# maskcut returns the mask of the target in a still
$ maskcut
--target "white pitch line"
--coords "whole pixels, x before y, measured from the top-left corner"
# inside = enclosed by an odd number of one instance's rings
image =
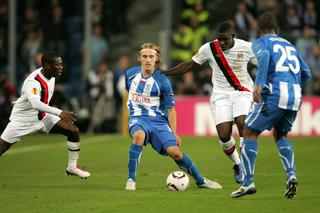
[[[30,146],[26,147],[18,148],[14,148],[7,151],[4,155],[12,155],[17,154],[30,152],[42,150],[46,150],[55,148],[59,147],[66,147],[66,142],[58,141],[60,142],[55,142],[51,144],[35,145]],[[106,135],[107,136],[100,136],[92,137],[84,139],[85,142],[80,142],[84,145],[90,144],[107,141],[113,140],[113,138],[111,138]],[[20,141],[19,143],[21,143]]]

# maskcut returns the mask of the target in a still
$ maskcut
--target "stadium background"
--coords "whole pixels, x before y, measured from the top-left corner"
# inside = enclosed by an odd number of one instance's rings
[[[237,0],[161,0],[157,1],[143,0],[105,0],[101,1],[83,0],[0,0],[0,112],[1,130],[6,125],[11,108],[11,101],[17,97],[25,75],[39,66],[39,57],[43,51],[50,49],[55,50],[63,56],[65,69],[63,76],[58,83],[52,104],[64,109],[75,110],[81,118],[78,124],[83,132],[95,132],[95,134],[82,134],[80,164],[93,174],[89,179],[83,180],[77,177],[66,177],[65,172],[67,150],[64,136],[36,134],[25,137],[22,142],[15,145],[0,158],[0,188],[1,212],[148,212],[224,212],[318,212],[320,208],[319,163],[319,138],[307,135],[320,135],[319,60],[319,19],[311,23],[304,21],[307,1],[289,0],[245,0],[252,17],[248,16],[246,21],[237,15]],[[192,180],[186,193],[174,193],[167,190],[165,181],[168,174],[178,168],[169,158],[162,158],[148,145],[144,150],[137,180],[137,191],[132,193],[124,190],[127,175],[128,147],[131,140],[127,135],[98,133],[117,133],[121,131],[122,123],[121,94],[117,89],[118,78],[126,67],[136,65],[137,50],[140,44],[149,41],[159,44],[163,51],[164,67],[169,67],[190,56],[199,43],[213,39],[215,26],[220,22],[229,19],[236,24],[235,17],[239,17],[238,35],[251,40],[256,36],[254,29],[256,17],[265,10],[273,10],[278,14],[281,25],[280,32],[295,42],[312,68],[314,79],[304,88],[305,100],[294,131],[303,136],[291,137],[294,147],[299,184],[297,197],[292,200],[283,199],[283,194],[285,185],[283,169],[272,137],[259,137],[259,155],[255,172],[255,182],[258,188],[257,194],[239,199],[230,199],[230,193],[239,187],[233,181],[232,162],[222,153],[218,137],[196,136],[184,136],[182,149],[192,157],[203,175],[222,184],[222,191],[199,190]],[[177,98],[177,107],[179,115],[179,134],[182,130],[185,135],[212,135],[214,131],[208,100],[208,94],[210,90],[210,71],[205,67],[201,73],[188,74],[172,79]],[[98,68],[105,81],[99,82],[97,75],[97,65],[100,61],[104,63]],[[298,15],[293,14],[287,15],[290,5],[296,7]],[[315,9],[308,9],[319,15],[319,1],[315,0]],[[303,31],[305,25],[310,25],[310,30]],[[202,9],[195,15],[195,7]],[[96,33],[91,33],[91,25]]]
[[[190,58],[197,50],[201,44],[214,38],[216,25],[223,20],[233,22],[237,30],[237,37],[252,41],[256,38],[256,19],[264,10],[276,13],[279,20],[279,33],[295,44],[302,55],[312,69],[313,79],[305,86],[303,91],[307,104],[304,104],[294,130],[294,135],[320,135],[320,106],[319,102],[320,86],[320,36],[319,31],[320,21],[319,17],[320,1],[306,0],[299,1],[293,0],[246,0],[242,1],[204,0],[163,0],[159,1],[141,0],[137,1],[121,0],[80,0],[76,1],[68,0],[24,0],[0,0],[0,111],[1,131],[6,126],[11,108],[11,102],[18,97],[22,82],[26,75],[41,65],[39,60],[43,51],[53,50],[62,55],[64,62],[64,72],[62,78],[57,82],[55,94],[50,105],[77,112],[80,118],[78,124],[82,132],[125,133],[127,116],[123,106],[126,95],[120,85],[124,70],[128,67],[137,65],[136,57],[139,45],[146,42],[153,42],[161,46],[162,52],[163,69],[168,68]],[[178,95],[177,104],[179,119],[180,133],[186,135],[208,135],[215,134],[214,125],[207,116],[201,117],[204,113],[196,113],[204,110],[206,115],[211,115],[207,100],[211,90],[211,72],[205,64],[201,73],[190,73],[172,78],[175,93]],[[187,94],[188,103],[182,101]],[[250,72],[254,75],[254,69],[249,67]]]

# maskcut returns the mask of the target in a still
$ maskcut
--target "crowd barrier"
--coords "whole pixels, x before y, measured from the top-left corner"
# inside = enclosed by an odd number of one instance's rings
[[[209,97],[176,96],[176,108],[178,116],[178,131],[179,135],[200,136],[210,136],[217,135],[211,107],[209,101]],[[303,103],[297,117],[292,130],[291,135],[300,136],[320,136],[320,97],[303,97]],[[270,135],[270,131],[266,131],[262,134]],[[234,132],[237,133],[236,129],[234,124]]]

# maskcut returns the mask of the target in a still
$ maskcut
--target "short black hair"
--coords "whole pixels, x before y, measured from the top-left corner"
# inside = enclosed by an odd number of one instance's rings
[[[267,12],[263,14],[258,18],[258,27],[260,31],[264,32],[268,32],[272,31],[276,32],[277,30],[277,21],[275,15],[269,12]]]
[[[235,33],[235,31],[233,25],[229,22],[224,22],[220,24],[219,24],[217,28],[217,33],[223,34],[224,33]]]
[[[46,64],[53,64],[55,59],[61,56],[58,55],[58,54],[52,51],[48,51],[44,53],[41,59],[42,66],[44,66]]]

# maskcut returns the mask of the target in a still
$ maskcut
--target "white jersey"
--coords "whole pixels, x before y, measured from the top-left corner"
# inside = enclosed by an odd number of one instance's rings
[[[247,63],[249,62],[256,65],[257,61],[252,51],[251,47],[252,43],[239,39],[235,39],[234,46],[228,50],[222,51],[219,45],[217,40],[212,42],[208,42],[201,46],[197,54],[192,57],[193,61],[198,64],[202,64],[207,61],[209,61],[209,64],[213,72],[212,77],[213,91],[252,91],[253,87],[253,82],[247,70]]]
[[[47,107],[51,99],[54,92],[55,78],[47,79],[41,72],[42,68],[39,68],[31,73],[25,80],[22,87],[21,95],[15,103],[10,116],[10,121],[21,122],[23,123],[28,122],[33,123],[31,122],[36,122],[43,119],[46,115],[46,113],[38,110],[32,107],[31,100],[40,101],[44,103]],[[53,114],[60,115],[61,110],[52,107],[48,107],[49,111]]]

